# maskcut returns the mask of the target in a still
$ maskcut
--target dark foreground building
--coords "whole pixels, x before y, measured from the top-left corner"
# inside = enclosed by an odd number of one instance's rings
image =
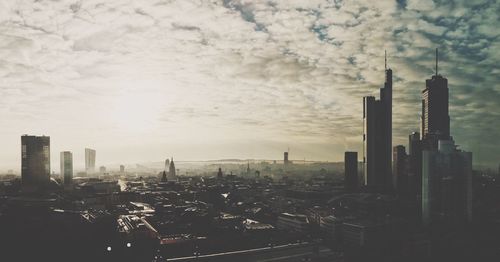
[[[23,190],[28,191],[33,191],[48,185],[50,181],[50,137],[46,136],[35,136],[23,135],[21,138],[21,150],[22,154],[21,159],[21,173]]]

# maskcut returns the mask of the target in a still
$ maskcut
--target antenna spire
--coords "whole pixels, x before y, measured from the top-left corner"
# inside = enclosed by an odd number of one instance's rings
[[[385,52],[385,70],[387,70],[387,54],[386,50],[384,50]]]
[[[436,70],[436,77],[438,74],[438,48],[436,48],[436,53],[435,57],[436,61],[435,72]]]

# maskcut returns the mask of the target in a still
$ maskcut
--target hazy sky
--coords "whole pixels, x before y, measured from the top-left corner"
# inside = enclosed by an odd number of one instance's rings
[[[76,168],[83,166],[84,147],[96,148],[98,165],[160,161],[172,155],[178,160],[197,160],[227,158],[257,158],[280,159],[289,145],[291,159],[342,160],[344,150],[362,150],[362,96],[377,94],[384,80],[383,53],[387,48],[389,65],[394,71],[394,144],[407,144],[408,133],[420,130],[421,91],[434,69],[434,48],[439,47],[441,56],[440,71],[449,81],[452,136],[463,149],[473,151],[475,164],[497,165],[500,160],[500,73],[499,24],[500,2],[476,0],[447,1],[417,0],[384,1],[280,0],[253,1],[235,0],[142,0],[28,1],[0,0],[0,129],[1,135],[0,168],[20,168],[20,134],[51,135],[52,170],[59,171],[59,151],[73,150]]]

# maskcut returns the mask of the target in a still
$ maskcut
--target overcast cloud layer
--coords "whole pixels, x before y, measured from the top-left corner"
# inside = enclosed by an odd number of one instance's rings
[[[291,147],[291,158],[341,161],[345,150],[362,151],[362,96],[376,95],[384,80],[384,48],[394,75],[394,144],[407,144],[408,133],[418,130],[424,81],[434,73],[434,48],[440,48],[440,73],[449,79],[452,134],[462,148],[473,152],[475,164],[498,165],[500,152],[499,18],[500,2],[493,0],[434,1],[430,0],[384,1],[278,0],[256,1],[232,0],[145,0],[25,1],[0,0],[0,128],[1,135],[0,168],[20,168],[20,134],[51,135],[52,169],[58,171],[58,153],[63,150],[73,150],[76,167],[82,167],[84,146],[97,149],[97,164],[131,163],[160,160],[171,155],[180,160],[231,158],[280,158],[287,147]]]

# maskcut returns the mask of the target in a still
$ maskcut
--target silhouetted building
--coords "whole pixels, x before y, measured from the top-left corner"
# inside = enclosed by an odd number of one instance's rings
[[[358,186],[358,156],[357,152],[345,152],[344,164],[345,166],[345,188],[350,191],[354,191],[357,190]]]
[[[165,161],[165,167],[164,169],[167,173],[169,171],[170,165],[170,159],[167,158]]]
[[[162,174],[161,182],[167,182],[167,172],[165,171],[163,171]]]
[[[446,223],[454,222],[459,223],[472,220],[472,153],[457,150],[453,140],[439,140],[437,150],[424,150],[422,159],[423,163],[422,173],[423,177],[422,186],[422,217],[424,224],[429,224],[433,222],[442,221]]]
[[[284,152],[284,164],[287,165],[289,164],[289,152]]]
[[[21,171],[22,185],[24,190],[36,190],[48,185],[50,181],[50,136],[33,136],[23,135],[21,138],[21,149],[22,153],[21,166],[22,164]]]
[[[223,177],[223,173],[221,168],[219,168],[217,174],[217,178],[221,179]]]
[[[422,178],[422,144],[420,138],[420,132],[414,132],[409,135],[408,162],[408,177],[410,194],[413,196],[419,195],[421,194]]]
[[[172,157],[170,162],[168,176],[168,180],[176,180],[176,171],[174,162],[173,157]]]
[[[95,172],[95,171],[96,151],[92,149],[88,148],[85,148],[85,170],[87,174],[91,174]]]
[[[424,149],[437,149],[438,144],[438,140],[449,140],[450,138],[449,96],[448,82],[446,78],[438,74],[438,52],[436,48],[436,74],[430,79],[426,79],[426,87],[422,92],[422,102],[421,131]]]
[[[368,186],[374,186],[384,188],[390,188],[392,184],[391,172],[392,146],[392,70],[386,67],[385,74],[385,80],[384,87],[380,89],[380,100],[376,100],[374,96],[368,96],[363,98],[363,114],[364,128],[363,141],[364,157],[363,161],[364,165],[364,183]]]
[[[71,185],[72,184],[73,174],[73,162],[72,153],[68,151],[64,151],[60,153],[60,173],[63,185],[66,187]]]
[[[408,183],[407,162],[407,156],[405,147],[401,145],[393,147],[393,185],[399,195],[408,195]]]
[[[120,165],[120,172],[123,173],[125,172],[125,166],[124,165]]]

